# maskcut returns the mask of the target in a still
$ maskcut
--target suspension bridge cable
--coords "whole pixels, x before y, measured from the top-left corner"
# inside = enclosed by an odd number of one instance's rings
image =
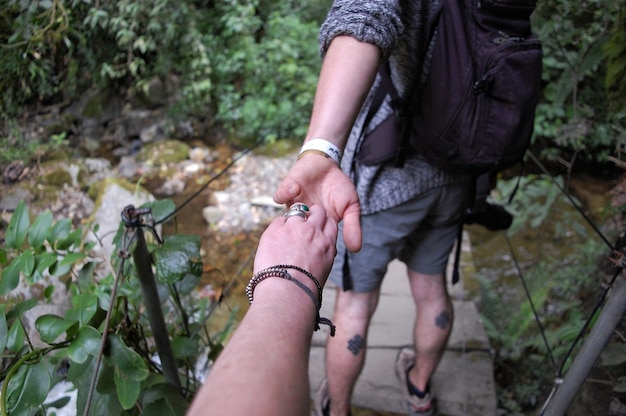
[[[231,161],[226,167],[219,172],[213,176],[195,192],[188,198],[184,201],[169,214],[160,220],[156,221],[154,225],[157,225],[163,223],[168,220],[174,216],[193,200],[205,190],[207,189],[209,185],[229,171],[236,163],[253,150],[265,141],[263,139],[256,141],[253,145],[247,148],[242,151],[235,157]]]
[[[619,267],[603,295],[602,299],[606,298],[608,290],[613,290],[612,296],[607,301],[595,324],[591,330],[588,338],[583,345],[564,378],[557,377],[551,392],[544,404],[540,416],[560,416],[564,414],[577,393],[606,344],[626,311],[626,304],[624,300],[626,296],[626,282],[616,279],[621,273],[624,267]],[[592,316],[599,311],[600,301]]]
[[[614,274],[609,283],[595,305],[592,312],[577,335],[577,336],[564,357],[557,373],[557,378],[561,377],[563,371],[567,361],[572,353],[575,347],[580,341],[582,339],[583,335],[593,318],[604,302],[617,277],[621,271],[623,267],[617,267]],[[602,240],[608,247],[611,251],[615,251],[614,245],[610,243],[606,237],[572,197],[555,179],[533,153],[529,151],[528,154],[533,161],[544,173],[550,177],[552,181],[569,200],[576,209]]]
[[[543,415],[545,411],[549,408],[550,402],[555,398],[555,394],[559,387],[563,382],[563,374],[566,365],[575,348],[582,339],[589,326],[599,311],[606,299],[616,280],[624,268],[618,264],[612,277],[602,293],[599,297],[591,313],[584,323],[562,360],[560,365],[557,370],[554,386],[551,392],[545,402],[540,414]],[[567,197],[570,202],[583,218],[612,252],[615,252],[615,247],[583,210],[568,192],[562,187],[533,153],[529,151],[528,154],[533,161],[552,181],[563,194]],[[507,236],[507,242],[509,241]]]
[[[564,368],[569,357],[572,354],[575,347],[580,341],[582,338],[584,333],[594,317],[598,312],[605,300],[609,292],[613,286],[615,281],[619,275],[623,268],[617,267],[608,285],[606,285],[605,289],[601,295],[598,299],[589,317],[585,322],[563,359],[561,365],[558,370],[557,374],[557,378],[561,378]]]
[[[512,256],[514,264],[523,286],[525,292],[528,299],[536,322],[539,328],[544,343],[547,350],[552,363],[555,369],[557,369],[558,365],[555,360],[553,352],[546,337],[544,328],[541,322],[528,287],[519,263],[515,254],[514,248],[507,233],[503,233],[505,234],[505,238]]]
[[[569,193],[565,191],[565,190],[548,171],[546,168],[533,153],[529,151],[528,154],[533,161],[546,175],[550,177],[552,181],[559,189],[568,199],[585,220],[608,247],[612,251],[614,251],[614,246],[600,230],[584,211],[582,209]]]

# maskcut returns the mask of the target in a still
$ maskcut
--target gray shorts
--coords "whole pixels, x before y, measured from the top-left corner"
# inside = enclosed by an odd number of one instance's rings
[[[378,289],[386,273],[388,264],[397,257],[413,271],[424,274],[439,274],[445,272],[448,259],[458,233],[461,218],[469,194],[467,183],[434,188],[405,203],[390,209],[361,217],[361,224],[363,239],[362,249],[357,253],[347,253],[349,275],[344,276],[346,250],[342,237],[338,238],[337,255],[329,279],[340,288],[357,292],[368,292]]]

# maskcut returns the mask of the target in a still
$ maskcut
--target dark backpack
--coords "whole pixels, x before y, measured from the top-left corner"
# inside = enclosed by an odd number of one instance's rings
[[[428,48],[432,59],[422,59],[426,63],[406,97],[399,97],[391,81],[388,65],[384,62],[379,70],[379,82],[364,124],[367,126],[388,94],[391,98],[391,103],[395,110],[387,119],[365,135],[355,159],[362,164],[377,164],[393,160],[400,166],[404,156],[413,149],[441,168],[475,175],[473,213],[467,220],[479,222],[486,205],[486,201],[496,173],[521,161],[531,142],[535,110],[540,94],[543,55],[540,42],[531,32],[530,16],[537,0],[442,0],[434,14],[435,21],[429,25],[422,21],[422,28],[434,27],[433,35],[425,34],[426,44],[419,45],[420,54],[425,56]],[[506,227],[506,221],[487,228],[500,229]],[[422,10],[427,10],[426,3],[430,0],[423,0]]]
[[[435,21],[429,25],[422,21],[422,27],[434,27],[430,60],[424,59],[425,65],[406,97],[400,97],[390,81],[388,64],[382,64],[379,73],[380,82],[375,92],[365,124],[369,123],[388,94],[396,111],[384,122],[365,136],[356,157],[357,162],[365,164],[378,164],[395,158],[397,163],[402,163],[402,157],[412,148],[443,169],[480,175],[489,172],[496,172],[520,162],[529,146],[533,129],[535,109],[540,95],[543,56],[540,42],[531,32],[530,16],[537,0],[442,0],[434,14]],[[425,56],[427,47],[420,44],[420,53]],[[430,34],[424,36],[428,42]]]
[[[532,34],[530,19],[537,0],[440,0],[433,25],[432,58],[425,65],[407,97],[399,97],[391,81],[388,66],[384,63],[379,71],[379,85],[373,96],[372,104],[365,120],[367,125],[388,94],[396,111],[386,120],[364,137],[355,159],[357,163],[372,164],[392,161],[398,166],[402,164],[404,156],[413,149],[441,168],[474,175],[473,196],[463,221],[468,224],[477,223],[493,231],[509,228],[513,217],[501,206],[488,204],[487,200],[497,172],[521,162],[531,143],[535,109],[539,99],[542,85],[542,50],[540,41]],[[460,224],[452,282],[458,281],[458,268],[463,224]],[[425,56],[426,46],[420,44],[421,53]],[[425,6],[429,0],[423,0],[422,10],[428,10]],[[428,27],[422,20],[422,27]]]
[[[409,116],[412,123],[411,145],[429,160],[445,169],[478,174],[510,167],[521,161],[530,144],[534,121],[534,114],[541,90],[542,54],[541,43],[531,32],[530,16],[535,6],[535,0],[441,0],[434,48],[426,79],[415,87],[412,104],[414,108]]]

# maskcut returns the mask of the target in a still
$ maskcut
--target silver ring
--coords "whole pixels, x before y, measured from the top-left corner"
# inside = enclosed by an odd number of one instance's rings
[[[298,216],[301,217],[306,220],[306,213],[302,211],[296,210],[291,210],[289,211],[288,211],[283,215],[287,218],[294,216]]]
[[[290,207],[288,211],[284,213],[284,217],[288,218],[292,216],[299,216],[304,219],[306,220],[308,216],[309,212],[309,208],[306,204],[300,203],[295,203]]]

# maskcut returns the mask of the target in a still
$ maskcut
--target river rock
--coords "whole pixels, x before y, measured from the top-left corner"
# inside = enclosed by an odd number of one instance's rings
[[[149,165],[154,166],[179,163],[185,161],[189,157],[190,146],[184,142],[176,140],[165,140],[147,144],[142,147],[136,157],[138,161],[142,161]]]
[[[115,248],[113,241],[115,235],[121,224],[121,214],[126,206],[132,205],[138,208],[143,204],[155,200],[152,194],[122,179],[107,178],[102,181],[93,185],[90,193],[96,193],[97,195],[94,212],[92,217],[93,223],[99,225],[98,239],[90,233],[86,234],[86,240],[96,242],[95,253],[110,259],[115,253]]]
[[[159,188],[154,191],[157,195],[166,197],[170,197],[179,194],[183,192],[186,186],[186,182],[181,178],[173,177],[175,178],[167,178],[164,182]]]
[[[226,190],[214,192],[213,197],[216,209],[205,209],[203,213],[205,220],[214,227],[223,232],[231,232],[239,230],[249,231],[269,223],[274,218],[282,212],[283,207],[273,203],[273,194],[296,159],[296,154],[285,157],[277,158],[251,154],[246,154],[229,171],[230,184]],[[222,215],[217,215],[218,211]]]
[[[26,189],[20,187],[16,187],[7,190],[5,189],[2,193],[0,200],[0,212],[13,212],[21,201],[28,203],[32,200],[32,195],[30,191]]]

